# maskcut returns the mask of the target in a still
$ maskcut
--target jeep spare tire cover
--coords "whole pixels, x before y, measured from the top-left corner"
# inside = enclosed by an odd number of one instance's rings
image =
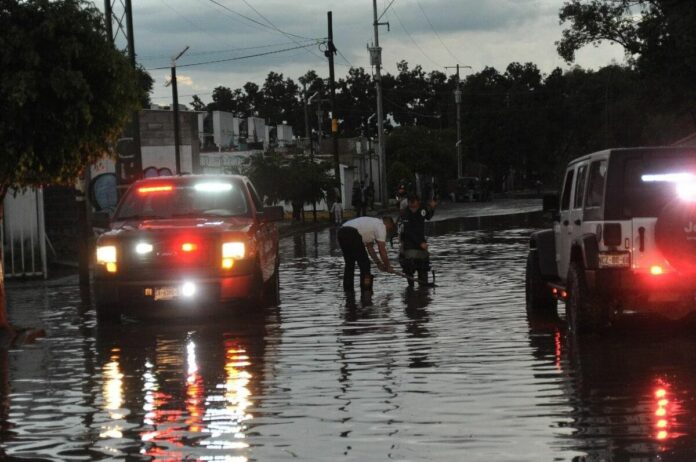
[[[682,201],[673,201],[665,206],[660,214],[656,223],[655,234],[656,245],[670,264],[680,272],[696,272],[696,204]]]

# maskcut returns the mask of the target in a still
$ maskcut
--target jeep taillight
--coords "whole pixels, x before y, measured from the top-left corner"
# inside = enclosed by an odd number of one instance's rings
[[[654,265],[650,267],[650,274],[656,276],[658,276],[664,274],[664,269],[662,266],[656,265]]]

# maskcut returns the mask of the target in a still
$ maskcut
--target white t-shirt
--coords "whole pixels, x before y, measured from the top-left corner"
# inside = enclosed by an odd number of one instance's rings
[[[344,227],[351,227],[356,229],[362,237],[363,243],[371,243],[374,241],[386,242],[387,233],[385,224],[381,218],[365,217],[359,217],[350,220],[343,224]]]

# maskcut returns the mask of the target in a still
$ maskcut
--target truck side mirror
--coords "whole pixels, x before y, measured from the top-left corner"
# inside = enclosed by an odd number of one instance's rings
[[[264,207],[260,215],[261,220],[267,222],[272,222],[283,221],[284,217],[284,208],[281,206],[274,206],[270,207]]]

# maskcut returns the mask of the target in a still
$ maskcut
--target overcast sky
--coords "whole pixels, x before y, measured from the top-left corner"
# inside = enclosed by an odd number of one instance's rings
[[[343,56],[336,56],[336,78],[346,75],[349,65],[370,68],[366,44],[373,41],[373,10],[371,0],[133,0],[135,49],[140,63],[148,69],[170,65],[170,58],[188,45],[190,50],[177,62],[181,65],[223,59],[296,47],[310,42],[304,38],[322,38],[327,36],[326,11],[333,11],[334,41]],[[395,0],[381,21],[390,22],[391,31],[381,27],[380,36],[385,70],[394,73],[396,61],[405,60],[412,65],[419,64],[427,71],[457,64],[469,65],[475,73],[488,65],[503,70],[512,61],[536,63],[546,74],[556,67],[569,67],[557,56],[554,43],[562,36],[557,13],[563,0]],[[190,104],[192,94],[198,94],[206,103],[211,100],[211,92],[217,86],[240,87],[249,80],[261,85],[270,70],[294,79],[313,68],[321,76],[328,76],[328,63],[316,45],[307,48],[259,57],[215,64],[178,68],[180,103]],[[619,47],[606,45],[599,48],[588,47],[577,54],[577,63],[584,67],[597,68],[613,61],[623,62],[623,52]],[[170,70],[150,70],[155,82],[152,102],[169,105],[172,91],[164,86]],[[378,11],[383,11],[392,0],[378,0]]]

